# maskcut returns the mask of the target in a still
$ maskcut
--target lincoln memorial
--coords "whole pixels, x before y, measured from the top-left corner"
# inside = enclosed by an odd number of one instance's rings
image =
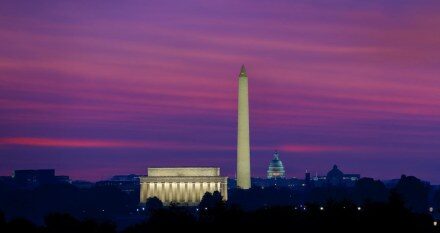
[[[220,177],[220,168],[208,167],[180,167],[178,168],[148,168],[148,175],[140,178],[141,187],[140,202],[145,205],[147,199],[151,197],[157,197],[166,205],[173,203],[184,205],[197,205],[201,200],[203,196],[206,192],[210,192],[219,191],[223,197],[224,200],[227,200],[227,177]]]

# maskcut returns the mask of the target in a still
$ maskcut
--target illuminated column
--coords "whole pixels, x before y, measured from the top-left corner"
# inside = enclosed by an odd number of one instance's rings
[[[195,193],[195,202],[198,202],[200,192],[201,186],[200,188],[201,184],[198,182],[196,182],[195,185],[196,188]]]
[[[157,182],[154,182],[153,185],[153,194],[152,195],[158,198],[157,187]]]
[[[223,197],[224,200],[227,200],[228,198],[228,194],[227,187],[226,183],[221,183],[221,193]]]
[[[197,182],[194,182],[194,186],[193,189],[194,187],[193,194],[194,192],[193,197],[193,202],[196,202],[197,201],[197,197],[199,188],[199,186]]]
[[[250,150],[249,127],[249,114],[248,91],[248,79],[244,65],[243,65],[240,72],[239,77],[238,109],[237,151],[237,187],[243,189],[248,189],[251,187],[250,168]]]
[[[166,200],[166,198],[165,191],[166,191],[165,188],[165,184],[163,181],[160,186],[161,200],[163,202],[167,201]]]
[[[161,201],[165,203],[167,198],[166,193],[166,188],[167,190],[166,184],[164,181],[162,184],[161,190],[162,196],[161,194],[162,198],[161,200],[163,200]]]
[[[152,191],[153,191],[152,187],[152,183],[150,182],[148,183],[147,184],[147,199],[150,197],[152,197]]]
[[[205,193],[207,189],[207,183],[203,182],[201,184],[202,186],[200,194],[200,199],[199,199],[200,201],[203,197],[203,196]]]
[[[191,199],[193,203],[196,202],[196,197],[195,199],[196,193],[196,188],[195,184],[196,185],[194,181],[191,185]]]
[[[177,195],[176,196],[176,200],[179,204],[181,201],[181,183],[179,182],[177,182],[177,186],[176,191]]]
[[[170,185],[171,190],[170,195],[171,202],[175,202],[176,200],[176,184],[173,182],[171,182]]]
[[[214,192],[216,189],[216,183],[212,182],[210,182],[210,192],[213,193],[214,193]]]
[[[180,182],[179,185],[179,202],[185,202],[185,196],[184,198],[185,192],[185,184],[182,182]]]
[[[168,182],[165,182],[164,185],[164,190],[165,202],[169,202],[170,200],[169,194],[170,190],[169,184],[170,185]]]
[[[169,190],[169,199],[170,201],[168,202],[173,202],[174,200],[174,189],[173,187],[174,183],[172,182],[170,182],[169,187],[170,187]]]
[[[189,202],[188,197],[188,182],[185,182],[184,185],[184,194],[183,196],[184,202]]]
[[[202,197],[203,197],[204,183],[202,182],[200,182],[200,189],[198,195],[198,201],[201,201]]]
[[[143,182],[141,184],[141,190],[140,201],[141,203],[145,203],[147,198],[146,197],[146,184],[147,183]]]

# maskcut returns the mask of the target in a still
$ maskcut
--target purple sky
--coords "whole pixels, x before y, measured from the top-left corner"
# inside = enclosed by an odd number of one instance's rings
[[[305,169],[323,174],[337,163],[343,171],[382,179],[396,178],[403,174],[412,175],[440,184],[440,1],[274,1],[61,1],[0,1],[0,175],[10,175],[14,169],[56,168],[58,174],[70,175],[74,179],[100,180],[115,174],[145,174],[148,166],[220,166],[224,175],[234,177],[236,157],[237,77],[242,64],[246,65],[249,77],[251,130],[251,159],[253,176],[264,176],[274,150],[278,149],[289,176],[303,177]]]

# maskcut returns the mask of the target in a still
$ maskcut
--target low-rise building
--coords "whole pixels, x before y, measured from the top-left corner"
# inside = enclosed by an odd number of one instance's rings
[[[201,200],[206,191],[212,193],[216,191],[220,192],[224,200],[227,200],[227,177],[220,176],[220,168],[208,167],[178,167],[176,168],[148,168],[148,176],[140,177],[140,203],[144,205],[149,197],[157,197],[166,205],[173,203],[184,205],[197,205]]]

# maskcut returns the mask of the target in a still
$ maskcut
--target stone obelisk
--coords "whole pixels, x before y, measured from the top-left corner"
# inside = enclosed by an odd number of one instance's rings
[[[248,89],[248,79],[244,65],[242,65],[240,73],[238,79],[239,79],[238,108],[238,125],[237,154],[237,187],[243,189],[248,189],[251,187],[250,164],[250,150],[249,127],[249,112]]]

